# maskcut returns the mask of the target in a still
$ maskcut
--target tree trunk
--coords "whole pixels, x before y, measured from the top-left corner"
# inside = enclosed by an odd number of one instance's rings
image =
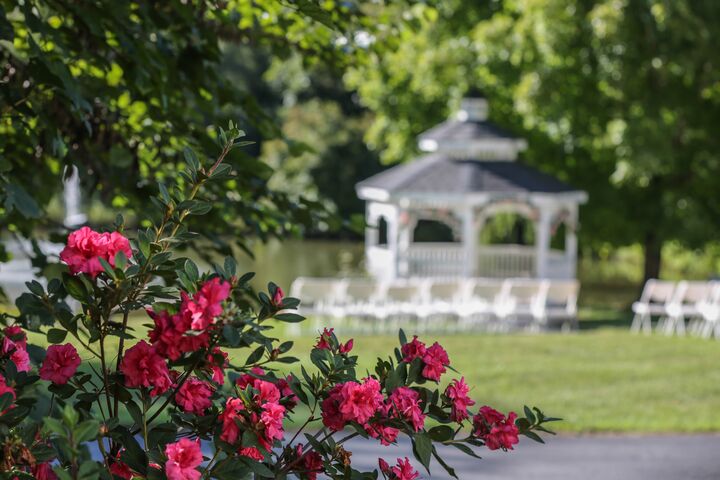
[[[644,282],[653,278],[659,278],[661,266],[661,256],[662,242],[656,233],[652,232],[646,234],[644,244]]]

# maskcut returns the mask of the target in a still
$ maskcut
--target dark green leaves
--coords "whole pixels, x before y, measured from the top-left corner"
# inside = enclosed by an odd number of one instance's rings
[[[415,456],[430,474],[429,466],[433,448],[431,439],[429,435],[423,431],[419,431],[413,438],[413,452]]]

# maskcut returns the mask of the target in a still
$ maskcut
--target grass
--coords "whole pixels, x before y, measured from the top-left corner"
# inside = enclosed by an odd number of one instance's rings
[[[553,425],[560,432],[631,432],[636,433],[720,431],[720,343],[696,339],[636,336],[622,330],[605,328],[568,335],[555,334],[543,335],[428,335],[427,340],[438,340],[448,351],[452,364],[474,388],[472,395],[479,405],[488,404],[505,410],[514,409],[520,411],[525,403],[538,406],[550,415],[562,417],[564,421]],[[387,355],[396,345],[397,339],[387,336],[369,336],[355,338],[355,352],[361,357],[361,371],[371,370],[376,356]],[[296,338],[295,355],[309,350],[314,342],[310,337]]]

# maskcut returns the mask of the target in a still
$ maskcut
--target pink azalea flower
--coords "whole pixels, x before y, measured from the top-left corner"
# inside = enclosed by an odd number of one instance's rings
[[[460,423],[469,417],[468,408],[476,403],[468,397],[469,389],[463,377],[459,380],[455,379],[446,389],[445,394],[451,401],[451,419],[456,422]]]
[[[279,308],[282,304],[283,298],[284,298],[284,294],[283,290],[279,287],[277,287],[272,299],[272,304],[275,308]]]
[[[106,233],[98,233],[86,226],[69,234],[67,244],[60,254],[60,259],[67,264],[71,274],[86,273],[93,278],[103,271],[99,258],[106,260],[111,266],[115,267],[115,257],[118,252],[122,251],[128,259],[132,256],[132,251],[128,240],[118,232]]]
[[[264,461],[264,456],[258,448],[254,447],[244,447],[246,448],[241,448],[238,452],[239,455],[247,457],[257,461]]]
[[[397,460],[398,464],[391,469],[393,476],[392,478],[395,480],[414,480],[418,478],[419,474],[412,466],[408,458],[407,457],[403,460],[399,458]]]
[[[399,387],[393,391],[388,400],[391,410],[395,416],[402,418],[411,423],[416,432],[423,428],[425,417],[419,404],[419,393],[411,388],[405,387]]]
[[[224,383],[224,369],[229,366],[228,353],[223,351],[219,347],[214,347],[212,353],[209,353],[207,357],[207,361],[212,374],[212,380],[221,385]],[[217,359],[218,356],[222,356],[222,360]]]
[[[66,384],[69,379],[75,374],[81,362],[81,360],[75,348],[72,344],[68,343],[64,345],[52,345],[48,347],[46,357],[41,366],[39,371],[39,375],[41,379],[50,381],[56,384],[61,385]]]
[[[375,414],[382,403],[383,398],[380,392],[380,385],[378,381],[369,377],[361,384],[354,382],[348,382],[344,383],[340,392],[342,399],[340,403],[340,411],[346,421],[355,421],[360,424],[365,424]]]
[[[355,340],[351,339],[344,344],[340,344],[339,347],[339,353],[343,354],[347,354],[348,353],[353,349],[354,341]]]
[[[401,347],[401,352],[403,356],[403,362],[409,363],[416,358],[421,358],[425,355],[426,349],[424,342],[419,341],[417,336],[414,336],[412,341],[407,343]]]
[[[309,480],[316,480],[318,473],[322,473],[324,470],[324,466],[322,458],[317,452],[311,451],[304,454],[302,445],[297,445],[296,450],[296,454],[298,458],[302,458],[298,470],[303,473],[303,478],[307,478]]]
[[[299,400],[290,387],[289,383],[292,379],[292,375],[290,375],[285,379],[281,378],[277,380],[276,386],[280,391],[282,399],[284,397],[283,403],[287,405],[291,410],[298,404]]]
[[[432,346],[428,348],[422,358],[425,365],[422,371],[423,377],[435,381],[439,381],[442,374],[446,372],[446,368],[450,363],[447,353],[436,341]]]
[[[215,318],[222,313],[222,302],[228,298],[230,290],[230,284],[221,280],[220,278],[214,277],[203,284],[203,286],[193,296],[191,300],[185,292],[181,293],[182,299],[181,312],[188,312],[190,319],[190,327],[194,330],[204,330],[209,326],[214,323]]]
[[[277,403],[267,403],[262,406],[262,412],[259,420],[265,425],[264,435],[270,449],[274,440],[279,440],[283,438],[283,422],[286,409],[281,405]]]
[[[196,469],[203,461],[199,440],[193,441],[186,438],[181,438],[178,442],[166,445],[165,452],[168,459],[165,465],[165,470],[168,480],[199,480],[201,476],[201,472]]]
[[[318,340],[314,348],[318,349],[331,350],[330,340],[331,340],[333,334],[334,328],[324,328],[322,334],[318,338]]]
[[[205,410],[212,405],[211,398],[213,391],[212,387],[206,382],[194,377],[187,380],[178,390],[175,396],[176,403],[187,413],[199,415],[204,415]]]
[[[143,340],[139,342],[134,346],[126,351],[120,366],[121,371],[125,377],[125,385],[131,388],[148,387],[152,387],[151,396],[162,394],[170,388],[172,384],[169,371],[164,359],[154,350],[156,349]]]
[[[245,409],[244,405],[241,399],[237,398],[228,398],[224,409],[219,418],[222,423],[222,431],[220,437],[222,440],[230,444],[234,444],[238,441],[240,434],[240,429],[235,420],[240,417],[240,412]]]
[[[503,449],[504,450],[512,450],[514,445],[518,443],[518,436],[519,432],[515,422],[517,416],[514,412],[510,412],[507,418],[500,412],[488,406],[483,406],[473,419],[474,430],[473,435],[485,441],[487,447],[491,450]]]
[[[58,478],[52,469],[52,466],[47,462],[39,463],[30,469],[33,476],[34,476],[36,480],[57,480]]]

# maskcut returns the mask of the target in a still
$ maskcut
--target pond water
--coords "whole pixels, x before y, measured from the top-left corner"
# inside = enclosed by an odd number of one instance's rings
[[[264,289],[269,281],[273,281],[287,291],[294,279],[300,276],[335,277],[364,275],[364,246],[362,242],[347,242],[332,240],[287,240],[283,242],[274,240],[264,244],[257,244],[254,250],[255,256],[254,260],[246,255],[238,255],[239,271],[252,271],[256,273],[256,277],[252,283],[254,287]],[[596,266],[584,262],[580,271],[580,278],[582,285],[579,301],[580,307],[617,311],[625,310],[638,294],[638,286],[622,282],[599,282],[593,275]]]

